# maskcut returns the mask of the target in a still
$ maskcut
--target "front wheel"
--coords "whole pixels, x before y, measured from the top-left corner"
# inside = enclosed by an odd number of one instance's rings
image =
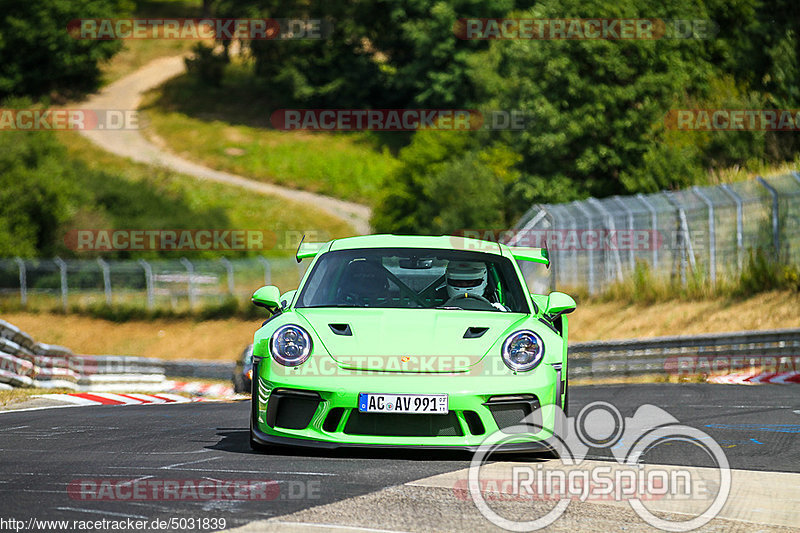
[[[253,432],[251,426],[250,433],[250,437],[249,439],[250,447],[253,451],[260,452],[268,452],[272,448],[268,445],[262,444],[258,442],[254,439]]]

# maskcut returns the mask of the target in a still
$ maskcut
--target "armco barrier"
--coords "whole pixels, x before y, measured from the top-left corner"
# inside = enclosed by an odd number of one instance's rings
[[[162,389],[165,381],[164,366],[161,360],[142,357],[114,356],[95,356],[75,355],[67,348],[35,342],[31,336],[5,321],[0,320],[0,382],[15,386],[34,386],[44,388],[66,388],[78,390],[116,390],[123,388],[145,391]]]
[[[740,373],[749,369],[757,369],[778,374],[800,371],[800,329],[723,333],[575,343],[569,345],[569,374],[571,378],[603,378],[652,374],[714,374],[719,375]],[[167,377],[229,379],[234,371],[234,363],[207,362],[180,360],[167,361],[143,357],[119,356],[91,356],[75,355],[65,348],[35,342],[31,337],[5,321],[0,320],[0,382],[15,386],[61,387],[79,390],[161,390]]]
[[[210,379],[230,379],[234,373],[235,363],[211,362],[183,360],[161,361],[163,365],[165,374],[171,377],[203,378]]]
[[[800,329],[784,329],[780,330],[751,331],[651,338],[614,341],[596,341],[570,344],[569,351],[569,376],[577,378],[605,378],[613,376],[632,376],[648,374],[722,374],[739,372],[752,368],[772,369],[775,373],[800,371]]]

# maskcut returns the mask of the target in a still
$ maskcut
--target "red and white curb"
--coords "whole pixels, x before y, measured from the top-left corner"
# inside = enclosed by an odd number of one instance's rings
[[[707,382],[721,384],[741,384],[745,385],[766,384],[800,384],[800,372],[795,372],[773,373],[762,372],[757,374],[749,373],[741,373],[718,376],[712,376],[707,378]]]
[[[82,393],[50,394],[38,395],[34,397],[64,402],[75,405],[133,405],[156,404],[179,403],[187,403],[200,400],[168,393],[156,394],[142,394],[102,393],[98,392],[96,393]]]
[[[179,392],[188,393],[194,395],[210,397],[221,397],[226,398],[234,395],[233,387],[224,384],[214,383],[208,383],[197,381],[168,381],[165,388],[173,392]]]

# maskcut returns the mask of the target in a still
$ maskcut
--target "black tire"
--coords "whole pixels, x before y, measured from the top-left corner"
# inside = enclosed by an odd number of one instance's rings
[[[250,433],[249,444],[250,442],[250,447],[253,451],[262,453],[270,451],[271,446],[262,444],[256,441],[253,436],[252,427]]]

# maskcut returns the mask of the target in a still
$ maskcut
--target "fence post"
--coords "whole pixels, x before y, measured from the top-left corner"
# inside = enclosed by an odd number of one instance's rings
[[[632,243],[634,232],[634,222],[633,211],[629,209],[622,199],[617,194],[612,198],[626,214],[627,223],[630,234],[629,239],[631,239],[631,244],[629,248],[629,267],[632,272],[635,268],[635,262],[634,247]]]
[[[271,264],[267,259],[262,256],[258,256],[257,258],[260,263],[262,263],[264,270],[264,285],[271,285]]]
[[[586,250],[588,257],[588,266],[589,290],[590,294],[595,294],[594,255],[594,250]],[[573,201],[572,203],[587,219],[588,230],[592,230],[593,228],[591,213],[578,201]]]
[[[97,262],[102,269],[104,286],[104,291],[106,303],[109,307],[112,303],[112,298],[110,276],[110,271],[108,263],[101,258],[97,258]]]
[[[516,231],[507,244],[509,246],[516,246],[520,236],[522,232],[533,228],[543,218],[548,214],[545,208],[539,204],[537,204],[534,206],[539,208],[539,210],[535,216],[530,219],[527,223]]]
[[[188,293],[188,297],[190,310],[194,310],[195,306],[194,281],[194,266],[187,258],[183,257],[180,261],[186,269],[188,274],[188,281],[187,285]]]
[[[772,223],[773,243],[776,261],[780,255],[779,215],[779,198],[778,193],[775,188],[770,185],[765,179],[757,175],[756,180],[769,191],[772,197]]]
[[[231,296],[233,296],[235,291],[234,276],[234,272],[232,264],[228,259],[223,257],[224,258],[220,258],[220,262],[223,264],[226,269],[227,273],[228,291]]]
[[[734,201],[736,205],[737,224],[736,228],[737,248],[737,261],[738,271],[741,272],[743,264],[743,203],[741,197],[732,188],[729,184],[721,184],[721,189],[729,195]]]
[[[686,270],[687,256],[692,270],[694,270],[696,265],[691,239],[688,227],[688,223],[684,208],[673,196],[672,193],[665,192],[664,195],[668,202],[677,210],[678,222],[680,229],[682,250],[681,257],[681,276],[682,284],[686,285]]]
[[[708,209],[708,221],[709,243],[709,272],[712,286],[716,284],[716,239],[715,226],[714,207],[712,202],[699,187],[695,186],[692,189],[695,194],[705,203]]]
[[[60,272],[61,286],[61,291],[62,305],[64,312],[67,312],[68,306],[68,296],[67,273],[67,266],[65,262],[59,257],[55,257],[54,261],[59,268]]]
[[[547,233],[545,235],[545,243],[547,248],[551,271],[550,278],[550,291],[552,292],[556,291],[557,282],[557,278],[560,273],[560,260],[562,257],[562,252],[557,249],[551,249]],[[555,223],[555,216],[543,206],[542,208],[546,215],[550,221],[550,227],[554,229]],[[559,260],[554,261],[556,252],[558,252]]]
[[[145,274],[145,278],[147,297],[147,306],[149,310],[152,310],[154,306],[154,296],[153,277],[151,265],[146,261],[141,258],[138,262],[143,269]]]
[[[604,213],[608,230],[615,234],[616,232],[614,221],[609,211],[604,207],[600,201],[595,198],[589,198],[589,202],[596,206],[597,209]],[[623,278],[622,271],[621,262],[618,249],[616,246],[612,252],[617,272],[616,279],[621,282]]]
[[[24,260],[16,256],[13,260],[17,263],[19,270],[20,294],[20,299],[22,307],[27,307],[27,280],[26,269]]]
[[[651,214],[651,227],[654,232],[658,232],[658,214],[656,209],[642,193],[638,193],[636,196],[645,206]],[[658,267],[658,244],[664,241],[659,234],[659,243],[653,243],[652,250],[652,266],[654,273]]]

